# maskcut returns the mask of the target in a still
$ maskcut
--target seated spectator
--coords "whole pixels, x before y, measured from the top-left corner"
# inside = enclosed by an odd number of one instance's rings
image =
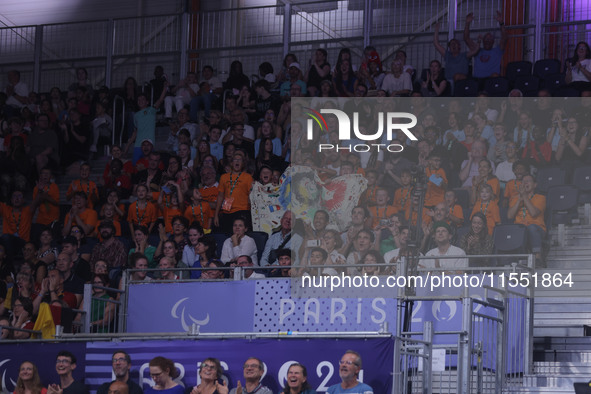
[[[512,166],[512,170],[515,177],[510,181],[506,183],[505,187],[503,205],[506,208],[512,199],[518,196],[522,180],[525,175],[530,174],[530,166],[526,162],[520,161],[515,161]]]
[[[87,239],[86,235],[81,227],[77,225],[72,225],[68,235],[74,237],[78,243],[78,248],[80,252],[80,256],[84,259],[88,261],[90,260],[91,253],[94,246],[94,242],[92,242],[88,237]]]
[[[479,176],[479,164],[481,160],[486,157],[486,145],[483,141],[477,140],[472,144],[472,148],[470,151],[469,158],[462,163],[461,168],[459,175],[460,181],[463,182],[462,187],[471,187],[475,176]],[[468,141],[468,133],[466,136]]]
[[[180,158],[177,156],[171,156],[168,161],[167,169],[162,173],[162,178],[160,187],[161,189],[163,185],[167,185],[168,182],[172,182],[178,184],[178,193],[180,193],[180,200],[182,200],[182,194],[186,192],[188,188],[191,183],[191,177],[190,170],[182,169]],[[169,185],[169,189],[173,188]]]
[[[51,229],[45,227],[41,232],[39,236],[39,247],[37,253],[36,260],[43,263],[46,267],[54,264],[58,255],[58,251],[53,242],[53,237]]]
[[[164,231],[169,235],[173,233],[172,218],[181,215],[181,207],[184,201],[180,185],[172,181],[168,181],[163,186],[158,198],[158,205],[163,216],[164,222]]]
[[[199,365],[199,371],[200,383],[192,389],[191,393],[197,394],[206,393],[212,393],[227,394],[228,390],[227,385],[227,381],[221,379],[223,377],[224,371],[219,360],[211,357],[206,359]]]
[[[20,365],[18,378],[14,392],[14,394],[23,394],[27,393],[42,394],[47,394],[47,390],[42,385],[37,366],[29,361],[25,361]]]
[[[499,179],[502,189],[505,189],[505,185],[511,180],[515,179],[512,166],[518,159],[516,146],[513,141],[507,141],[505,145],[505,150],[504,155],[506,159],[496,165],[495,176]]]
[[[276,252],[278,264],[280,268],[270,271],[269,274],[270,277],[281,277],[285,278],[287,277],[291,277],[292,265],[291,251],[288,249],[277,249],[277,252]]]
[[[102,182],[104,187],[115,192],[124,199],[127,199],[131,194],[132,189],[132,185],[130,176],[123,172],[124,167],[123,162],[119,159],[113,159],[110,164],[110,172],[106,174],[103,174]]]
[[[491,143],[489,146],[487,157],[490,161],[496,165],[506,160],[507,160],[506,147],[510,142],[506,137],[506,132],[504,124],[495,124],[493,129],[494,135],[494,143]]]
[[[473,213],[469,232],[461,237],[458,244],[459,248],[465,251],[467,255],[489,255],[493,253],[494,242],[492,236],[487,230],[488,226],[487,221],[487,217],[481,211]],[[483,267],[488,265],[488,259],[470,259],[470,266],[474,267],[481,266]]]
[[[11,323],[11,327],[21,329],[32,330],[34,326],[33,315],[33,303],[29,297],[19,296],[15,301],[13,305],[13,317]],[[29,332],[14,330],[12,333],[12,339],[27,339],[31,337],[31,333]]]
[[[297,84],[301,89],[302,95],[306,95],[307,91],[307,87],[306,82],[302,81],[303,74],[301,67],[298,62],[294,62],[289,65],[287,77],[288,75],[288,79],[280,85],[280,97],[289,97],[291,94],[291,89],[292,85]]]
[[[233,222],[233,232],[232,236],[224,241],[221,257],[221,262],[226,263],[232,261],[236,261],[239,256],[244,255],[248,256],[254,265],[259,265],[258,263],[257,248],[254,239],[246,235],[248,228],[246,220],[243,218],[236,218]]]
[[[90,261],[92,267],[97,260],[106,260],[109,264],[109,271],[114,270],[120,270],[125,267],[127,260],[127,254],[124,246],[122,242],[115,238],[115,228],[112,222],[105,221],[101,223],[99,230],[102,240],[94,246]]]
[[[167,394],[184,394],[184,387],[173,380],[178,377],[177,369],[173,361],[163,357],[159,356],[152,359],[149,363],[149,369],[150,375],[154,381],[155,385],[146,389],[144,394],[156,394],[163,390]]]
[[[84,192],[87,198],[87,208],[88,206],[91,210],[99,200],[97,184],[94,181],[90,180],[91,168],[90,164],[84,161],[80,166],[80,178],[72,181],[69,186],[67,191],[66,196],[67,201],[71,201],[73,197],[75,192],[81,191]]]
[[[559,134],[560,138],[556,152],[556,160],[560,163],[580,163],[583,161],[589,139],[588,138],[588,131],[586,128],[580,127],[578,120],[573,117],[569,117],[565,128],[561,122],[559,125]]]
[[[168,258],[172,265],[172,267],[181,268],[179,269],[187,268],[187,266],[182,260],[182,253],[184,246],[181,249],[173,239],[169,239],[160,243],[156,251],[156,259],[162,262],[162,258]],[[176,278],[188,279],[190,276],[190,272],[186,270],[176,271]],[[179,254],[179,248],[180,250],[180,257]]]
[[[157,152],[151,152],[149,158],[148,166],[146,169],[138,171],[133,181],[133,185],[145,184],[147,188],[147,198],[150,200],[156,200],[162,183],[163,173],[159,167],[160,165],[160,154]]]
[[[72,263],[72,269],[73,273],[81,279],[83,283],[88,283],[91,279],[91,269],[89,261],[82,257],[78,250],[78,242],[76,238],[72,236],[66,236],[62,242],[62,249],[61,253],[69,255],[69,259]],[[71,276],[70,274],[68,278]]]
[[[478,212],[482,213],[487,218],[488,232],[492,237],[495,226],[501,222],[498,204],[494,199],[494,194],[493,189],[489,183],[481,185],[479,189],[479,198],[474,205],[471,216],[472,217]]]
[[[260,266],[265,267],[269,265],[273,265],[278,261],[277,250],[282,249],[291,248],[291,242],[292,216],[292,212],[288,210],[282,216],[280,223],[280,228],[269,237],[266,243],[261,259]]]
[[[92,280],[92,293],[91,310],[86,312],[90,314],[90,331],[93,333],[104,333],[113,332],[116,312],[116,307],[113,299],[103,287],[109,287],[109,276],[106,274],[95,274]]]
[[[21,79],[21,73],[17,70],[10,70],[7,74],[7,78],[8,82],[5,89],[6,97],[6,106],[8,109],[9,116],[16,116],[21,108],[25,107],[29,102],[29,88]]]
[[[536,185],[534,176],[527,174],[522,177],[522,182],[518,189],[518,194],[512,197],[509,203],[509,209],[507,215],[509,219],[513,219],[516,224],[522,224],[526,226],[528,247],[535,255],[537,259],[541,259],[542,246],[546,231],[546,226],[544,220],[544,214],[546,207],[546,197],[542,195],[535,193]]]
[[[101,240],[100,236],[99,227],[103,221],[108,221],[112,222],[115,228],[115,237],[121,237],[122,233],[121,224],[116,215],[116,210],[114,205],[105,202],[101,208],[100,218],[94,231],[91,235],[98,238]]]
[[[66,215],[64,222],[64,226],[61,234],[65,236],[70,233],[70,231],[73,225],[76,225],[82,229],[85,235],[90,235],[95,228],[97,223],[97,212],[87,207],[87,203],[88,199],[86,193],[83,191],[77,191],[73,193],[72,203],[72,207]]]
[[[149,201],[148,192],[148,187],[144,184],[139,184],[136,189],[137,200],[129,206],[127,219],[130,229],[130,233],[134,234],[134,228],[137,226],[146,226],[149,234],[151,232],[157,217],[156,207]]]
[[[121,147],[117,145],[112,145],[110,148],[111,156],[111,160],[107,163],[103,172],[103,179],[106,183],[106,178],[111,171],[110,167],[111,161],[117,159],[121,161],[123,165],[121,172],[127,176],[132,177],[136,172],[136,168],[133,166],[132,161],[127,159],[123,157]],[[152,145],[148,142],[146,142],[146,149],[150,148],[151,150]],[[147,158],[146,161],[147,164]]]
[[[433,227],[435,234],[435,240],[437,247],[428,251],[425,256],[428,257],[432,257],[432,259],[419,260],[418,268],[429,269],[437,269],[442,268],[453,272],[457,272],[468,267],[468,263],[467,259],[461,257],[466,255],[463,250],[451,244],[452,235],[451,230],[448,224],[444,222],[438,222],[433,225]],[[456,258],[440,258],[448,256],[454,257],[458,257]]]
[[[196,76],[194,72],[189,72],[185,78],[179,81],[180,82],[170,89],[171,96],[167,96],[164,98],[165,114],[165,118],[169,121],[172,117],[172,107],[174,102],[177,111],[178,112],[187,105],[189,105],[193,97],[196,97],[199,91],[199,85],[197,82]]]
[[[169,123],[170,129],[170,133],[167,141],[169,145],[170,150],[174,151],[178,151],[178,146],[181,142],[181,133],[184,129],[189,133],[189,137],[187,142],[191,145],[193,140],[199,140],[201,137],[201,133],[197,124],[189,121],[189,111],[185,108],[181,108],[178,112],[176,121],[172,121]],[[194,96],[193,100],[196,98]]]
[[[421,84],[423,96],[428,97],[432,97],[449,96],[451,91],[450,86],[442,72],[442,68],[441,63],[437,60],[431,60],[429,69],[427,72],[426,79]]]
[[[92,135],[88,124],[77,109],[71,109],[69,112],[69,118],[59,124],[61,132],[61,140],[63,143],[61,154],[61,166],[66,169],[66,172],[75,171],[77,166],[76,163],[82,160],[88,160],[89,156],[89,151]]]
[[[143,394],[143,389],[130,377],[132,364],[130,355],[126,352],[122,350],[116,350],[112,355],[111,361],[113,373],[115,381],[103,383],[97,390],[97,394],[107,394],[111,391],[111,394]],[[114,383],[122,384],[123,390],[118,392],[108,388]],[[127,386],[127,392],[123,391]]]
[[[199,120],[198,114],[201,107],[204,109],[204,117],[209,118],[212,105],[217,96],[222,94],[223,92],[222,84],[218,78],[219,77],[214,76],[214,71],[212,67],[206,64],[202,69],[201,78],[199,81],[199,89],[196,96],[191,99],[190,106],[190,117],[191,121],[197,123]],[[192,136],[192,140],[196,137]]]
[[[151,277],[147,276],[148,260],[145,256],[140,253],[135,253],[130,255],[129,262],[129,267],[138,270],[143,270],[141,271],[136,271],[132,272],[129,278],[130,281],[151,281],[152,279]]]
[[[566,65],[566,75],[565,80],[567,84],[569,84],[579,90],[588,90],[591,86],[591,49],[587,43],[583,41],[579,41],[576,46],[573,57],[567,60]]]
[[[32,213],[35,211],[36,207],[25,206],[23,192],[18,190],[12,192],[10,204],[0,202],[0,209],[2,214],[3,232],[1,239],[2,243],[6,249],[7,255],[11,257],[15,255],[23,247],[24,243],[29,241],[32,222]]]
[[[249,393],[255,392],[258,394],[272,394],[272,390],[265,386],[263,386],[261,380],[265,369],[262,360],[252,357],[246,360],[243,367],[244,385],[239,381],[236,388],[233,388],[230,392],[230,394],[239,394],[244,392]]]
[[[173,257],[161,256],[158,264],[158,268],[165,271],[158,271],[157,273],[159,276],[160,280],[175,281],[180,279],[179,275],[176,274],[174,270],[176,263]]]
[[[472,180],[472,186],[470,191],[471,203],[474,204],[479,197],[480,189],[483,185],[487,184],[491,187],[492,193],[491,197],[494,202],[498,204],[500,197],[500,184],[498,179],[493,175],[493,171],[489,159],[484,158],[479,161],[478,166],[478,175],[474,176]]]
[[[194,253],[195,255],[192,261],[183,257],[183,261],[188,267],[195,268],[205,268],[216,259],[216,248],[215,239],[210,236],[203,236],[198,240],[194,249]],[[201,270],[190,271],[190,279],[199,279],[205,272]],[[189,246],[189,245],[185,246],[185,251]]]
[[[133,234],[134,238],[134,247],[130,249],[129,254],[130,260],[133,255],[140,254],[146,259],[149,268],[155,268],[157,264],[155,263],[154,256],[156,251],[156,247],[148,243],[148,235],[149,235],[147,227],[143,226],[136,226]]]
[[[473,121],[476,127],[475,132],[475,138],[487,141],[488,147],[496,145],[496,140],[494,136],[494,131],[492,127],[488,123],[487,117],[484,113],[476,112],[473,115],[471,120]]]
[[[98,100],[95,104],[95,116],[92,122],[92,139],[90,143],[89,151],[94,153],[98,151],[99,141],[100,137],[107,138],[111,138],[113,131],[113,121],[110,115],[106,113],[108,101],[103,102]],[[82,142],[81,139],[77,138],[78,142]]]
[[[349,275],[357,275],[361,272],[359,266],[362,262],[361,259],[364,254],[371,249],[376,248],[374,244],[375,240],[375,236],[374,232],[368,229],[363,229],[358,232],[352,244],[346,252],[347,259],[346,263],[348,267],[347,272],[348,270]]]
[[[38,312],[41,302],[45,302],[49,304],[59,303],[62,307],[74,309],[77,308],[78,304],[75,294],[65,291],[63,285],[65,279],[64,274],[56,269],[50,269],[48,273],[48,277],[44,279],[38,297],[36,297],[33,303],[33,310]]]
[[[447,190],[444,197],[444,201],[446,212],[445,219],[447,223],[452,227],[461,227],[464,221],[463,208],[457,204],[457,197],[455,191],[451,190]]]
[[[521,159],[529,163],[533,167],[538,169],[541,168],[546,167],[553,162],[553,153],[551,144],[547,140],[547,136],[545,132],[542,128],[536,127],[532,130],[532,134],[528,136],[528,141],[521,154]]]
[[[445,66],[445,78],[449,81],[456,81],[468,78],[467,77],[469,72],[469,60],[467,52],[461,52],[461,43],[456,39],[451,39],[447,45],[447,49],[442,46],[439,42],[439,33],[440,23],[435,23],[433,43],[438,53],[444,58]]]
[[[362,266],[361,271],[362,275],[373,276],[377,276],[382,275],[383,271],[386,269],[383,256],[381,253],[375,250],[371,250],[366,252],[361,259]]]
[[[432,207],[443,201],[448,182],[445,170],[441,166],[441,155],[436,151],[431,151],[428,157],[428,165],[425,169],[425,174],[427,178],[427,187],[424,205]]]
[[[349,60],[343,60],[337,63],[336,70],[333,76],[333,84],[336,92],[339,97],[350,97],[354,96],[355,87],[357,83],[357,79],[354,72]],[[302,91],[302,94],[305,94],[305,91]]]
[[[394,54],[394,59],[396,60],[400,60],[402,63],[403,68],[403,72],[408,73],[411,77],[412,80],[414,77],[415,72],[415,68],[411,65],[410,64],[406,64],[407,59],[407,55],[405,51],[401,49],[398,49]]]
[[[229,72],[228,77],[226,81],[223,85],[224,89],[228,89],[235,90],[234,94],[237,95],[239,89],[243,86],[250,86],[250,80],[247,75],[243,74],[243,66],[241,62],[236,60],[231,63]]]
[[[376,205],[368,208],[371,218],[371,225],[374,229],[380,226],[385,226],[389,220],[389,217],[397,212],[395,207],[389,204],[390,200],[390,197],[387,190],[381,188],[376,191]]]
[[[190,223],[197,223],[201,226],[203,231],[209,232],[211,231],[214,214],[209,202],[204,200],[204,199],[198,188],[193,187],[188,190],[186,200],[189,204],[185,207],[184,216],[188,221]],[[202,180],[205,172],[207,181],[211,182],[212,178],[215,182],[215,170],[210,167],[203,167],[201,172]],[[208,173],[214,173],[211,178]],[[214,189],[213,184],[211,189]]]
[[[386,75],[382,83],[381,89],[385,90],[390,97],[399,96],[405,96],[409,95],[412,89],[412,83],[410,74],[403,71],[403,62],[400,60],[394,60],[391,64],[391,73]]]
[[[169,236],[164,231],[163,225],[159,224],[159,234],[161,242],[159,244],[157,248],[156,255],[159,255],[161,252],[163,244],[162,244],[166,239],[175,241],[175,257],[176,261],[181,261],[183,252],[185,246],[189,243],[186,231],[189,226],[188,220],[184,217],[180,215],[172,216],[171,222],[172,230]]]
[[[46,167],[41,170],[38,181],[33,191],[34,204],[37,208],[37,215],[35,221],[35,223],[39,225],[48,226],[59,219],[59,209],[60,193],[58,185],[52,181],[52,172],[50,168]]]
[[[310,98],[318,95],[323,80],[331,79],[330,73],[331,69],[330,65],[327,61],[328,57],[327,50],[319,48],[315,52],[314,56],[310,61],[310,65],[305,76],[305,82],[308,89]]]

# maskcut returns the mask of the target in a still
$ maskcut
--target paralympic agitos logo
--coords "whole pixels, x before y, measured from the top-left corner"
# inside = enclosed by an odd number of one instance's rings
[[[329,143],[319,143],[318,152],[334,150],[338,151],[342,150],[346,150],[350,152],[364,152],[386,150],[390,152],[401,152],[405,147],[399,143],[392,144],[382,142],[384,130],[386,133],[386,142],[393,141],[393,132],[399,130],[405,134],[410,140],[417,141],[417,137],[409,130],[417,125],[417,119],[415,115],[405,112],[378,112],[378,121],[377,132],[370,134],[365,134],[360,130],[359,119],[359,113],[353,112],[353,122],[351,122],[349,115],[341,110],[333,109],[322,109],[318,112],[310,108],[305,108],[308,112],[304,113],[310,117],[307,122],[307,140],[314,140],[314,123],[317,124],[321,131],[331,132],[325,119],[322,114],[327,114],[334,115],[338,121],[338,135],[339,141],[352,141],[352,131],[355,138],[361,141],[379,141],[376,143],[368,143],[337,145]],[[404,120],[410,120],[410,122],[400,123]]]

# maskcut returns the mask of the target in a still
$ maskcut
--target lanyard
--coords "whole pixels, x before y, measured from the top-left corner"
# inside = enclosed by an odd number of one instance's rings
[[[201,220],[201,224],[203,225],[205,224],[204,220],[203,209],[201,204],[199,204]],[[194,205],[191,205],[192,215],[196,220],[195,210],[194,212]]]
[[[410,188],[411,187],[407,188],[407,192],[403,199],[402,198],[401,206],[403,210],[405,205],[405,204],[409,196],[410,192]],[[403,189],[404,191],[404,188]]]
[[[142,220],[143,220],[146,214],[147,210],[147,203],[146,201],[146,205],[143,211],[143,214],[140,218],[139,209],[139,201],[137,201],[136,204],[136,215],[138,222],[138,226],[142,224]]]
[[[237,184],[240,177],[242,173],[241,171],[234,182],[232,179],[233,171],[230,175],[230,184],[231,188],[230,192],[230,196],[232,196],[233,191]]]
[[[524,219],[526,218],[527,210],[525,204],[524,204],[522,208],[522,212],[523,218]],[[532,200],[534,195],[532,193],[532,195],[529,199],[530,201]]]
[[[14,212],[14,208],[12,211],[11,209],[11,213],[14,223],[15,221],[16,229],[15,234],[19,234],[19,230],[20,228],[22,216],[22,211],[19,212],[18,221],[18,223]]]
[[[486,214],[490,201],[491,200],[487,201],[486,205],[483,210],[483,203],[481,200],[481,206],[480,210],[486,217]]]

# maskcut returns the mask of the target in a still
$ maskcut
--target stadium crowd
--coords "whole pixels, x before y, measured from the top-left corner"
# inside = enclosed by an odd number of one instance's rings
[[[588,122],[591,92],[591,49],[582,41],[564,67],[564,83],[583,97],[573,106],[551,109],[549,97],[558,93],[553,85],[537,89],[535,106],[524,107],[524,93],[507,82],[506,100],[493,99],[500,91],[487,91],[488,81],[501,75],[503,52],[508,38],[500,13],[496,17],[502,34],[496,47],[493,32],[475,41],[470,36],[471,13],[466,18],[464,37],[466,52],[455,38],[444,47],[435,32],[433,44],[445,61],[433,60],[423,72],[417,72],[403,50],[397,51],[387,72],[375,48],[365,47],[362,59],[353,59],[348,47],[341,50],[333,68],[324,49],[317,49],[309,67],[303,67],[294,54],[287,55],[277,74],[270,63],[260,64],[260,78],[252,84],[238,60],[232,62],[228,79],[222,83],[209,65],[172,85],[161,67],[156,67],[149,94],[139,88],[135,78],[129,77],[121,89],[92,88],[85,68],[77,69],[77,80],[64,91],[55,86],[49,93],[30,92],[17,70],[8,73],[8,85],[0,97],[2,141],[1,191],[2,241],[0,248],[0,325],[20,329],[32,329],[42,304],[74,310],[82,307],[84,283],[95,284],[91,312],[93,331],[111,331],[116,311],[111,301],[118,295],[103,288],[119,288],[123,270],[133,268],[132,280],[222,279],[231,276],[230,266],[244,267],[246,279],[315,274],[311,266],[326,265],[321,274],[388,274],[412,247],[433,258],[421,260],[420,268],[457,268],[487,266],[488,260],[471,261],[461,256],[494,253],[494,227],[504,222],[526,225],[528,249],[542,259],[547,237],[546,197],[536,189],[536,173],[556,165],[569,171],[588,162]],[[318,208],[308,220],[302,220],[299,212],[285,211],[274,233],[252,232],[251,193],[254,184],[277,188],[287,167],[313,169],[324,183],[342,175],[361,174],[365,186],[346,230],[335,228],[331,211]],[[291,104],[291,97],[314,97],[322,107],[359,113],[367,130],[376,130],[377,113],[404,109],[416,115],[420,122],[412,131],[417,141],[400,132],[387,143],[404,146],[403,152],[334,150],[318,155],[318,143],[339,144],[335,123],[309,140],[305,137],[302,108]],[[123,146],[108,146],[109,158],[100,179],[91,179],[92,168],[113,132],[112,101],[116,94],[124,98],[126,123]],[[159,107],[168,132],[166,146],[155,145]],[[472,99],[458,98],[463,81],[473,81],[481,88]],[[2,338],[29,338],[31,332],[3,329]],[[66,191],[57,186],[56,177],[77,173]],[[448,97],[443,106],[435,106],[428,97]],[[59,205],[62,194],[72,205]],[[371,105],[362,97],[378,97]],[[350,98],[342,109],[340,98]]]

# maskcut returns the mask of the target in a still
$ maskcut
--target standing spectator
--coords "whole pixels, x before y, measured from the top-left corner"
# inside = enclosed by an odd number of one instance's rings
[[[305,79],[310,96],[313,97],[317,96],[320,90],[321,82],[326,79],[330,79],[330,65],[327,61],[328,55],[326,50],[320,48],[315,51],[315,55],[310,61],[310,66],[306,74]]]
[[[147,226],[149,234],[151,232],[157,218],[156,207],[149,201],[148,192],[148,187],[144,184],[139,184],[136,189],[137,200],[129,206],[127,221],[130,228],[130,233],[134,233],[134,226]]]
[[[55,221],[59,219],[59,208],[60,192],[58,186],[52,180],[52,170],[48,167],[43,167],[40,172],[39,179],[33,191],[34,205],[38,208],[38,212],[35,222],[38,225],[49,226]]]
[[[230,173],[221,176],[219,184],[219,191],[214,219],[214,224],[225,232],[229,232],[230,226],[237,217],[243,216],[247,227],[251,225],[249,196],[253,182],[252,176],[245,171],[246,165],[244,155],[236,153],[233,157],[232,164],[232,169]]]
[[[156,112],[164,100],[166,90],[163,90],[162,94],[151,108],[146,94],[140,94],[137,99],[137,104],[140,110],[134,114],[134,129],[133,133],[128,141],[124,152],[127,153],[132,143],[134,143],[133,160],[134,164],[142,155],[141,144],[144,140],[155,141]]]
[[[84,191],[76,191],[73,196],[72,201],[72,207],[66,215],[64,222],[64,226],[62,230],[62,235],[65,236],[69,234],[72,226],[76,225],[83,230],[85,236],[92,233],[96,226],[98,220],[96,211],[87,207],[87,196]]]
[[[461,44],[458,40],[454,38],[449,41],[445,49],[439,42],[439,35],[440,23],[435,23],[433,43],[438,53],[444,57],[445,69],[445,79],[449,81],[456,81],[468,78],[467,77],[469,72],[469,58],[467,52],[461,52]]]
[[[497,10],[495,19],[499,24],[501,32],[501,37],[498,47],[493,47],[495,39],[492,32],[486,33],[482,39],[483,48],[480,48],[480,38],[476,44],[470,37],[470,25],[474,19],[473,13],[469,13],[466,17],[464,32],[463,37],[470,50],[467,56],[474,57],[473,77],[478,78],[486,78],[499,76],[501,71],[501,62],[508,38],[501,12]]]
[[[61,166],[66,169],[67,174],[71,171],[70,166],[75,169],[76,163],[82,160],[88,160],[92,135],[88,123],[84,122],[80,112],[74,108],[69,111],[69,117],[58,124],[61,131],[61,139],[63,143],[63,147],[61,155]]]
[[[572,86],[582,91],[591,89],[591,49],[587,43],[583,41],[577,43],[573,57],[567,60],[566,64],[567,66],[565,81]]]
[[[406,96],[411,93],[412,87],[412,83],[410,74],[403,72],[403,64],[401,60],[394,60],[391,64],[391,73],[386,75],[384,78],[381,88],[387,92],[389,96]]]
[[[337,64],[336,71],[333,76],[333,83],[336,92],[339,97],[350,97],[354,96],[355,87],[357,83],[357,79],[355,76],[353,69],[349,60],[344,60]]]
[[[22,191],[15,190],[12,194],[11,199],[11,203],[7,204],[0,202],[0,210],[2,215],[3,227],[3,234],[1,239],[6,249],[7,255],[12,257],[21,249],[25,242],[30,240],[30,233],[32,221],[32,214],[35,210],[35,207],[24,206],[24,197]]]

